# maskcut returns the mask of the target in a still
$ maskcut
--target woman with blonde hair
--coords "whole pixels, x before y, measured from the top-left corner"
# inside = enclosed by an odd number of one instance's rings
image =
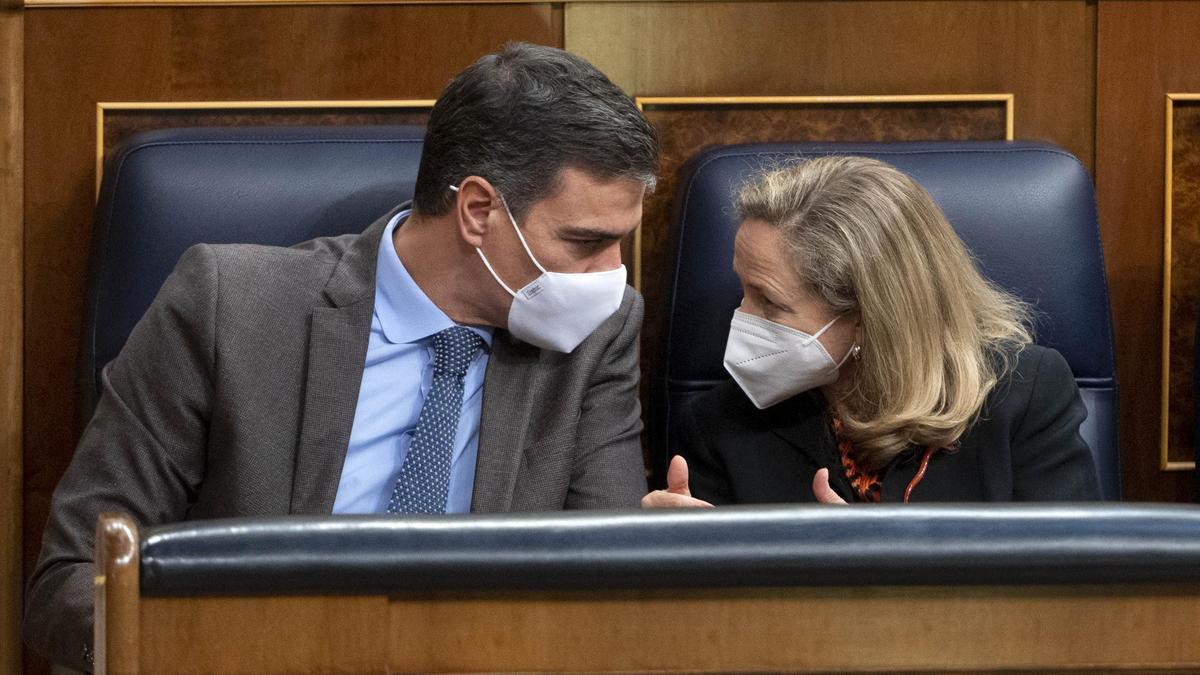
[[[836,156],[808,160],[767,171],[744,186],[735,202],[742,221],[735,240],[734,267],[743,287],[744,299],[733,317],[724,361],[733,379],[694,399],[684,412],[679,430],[684,457],[671,460],[667,490],[647,494],[643,506],[699,506],[724,503],[1078,500],[1101,498],[1092,455],[1078,432],[1086,413],[1069,367],[1057,351],[1031,344],[1029,306],[981,277],[970,254],[926,191],[907,175],[885,163],[861,157]]]

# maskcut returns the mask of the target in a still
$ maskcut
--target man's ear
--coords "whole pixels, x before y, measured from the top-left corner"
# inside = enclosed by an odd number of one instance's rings
[[[503,210],[498,191],[485,179],[478,176],[469,176],[458,186],[454,210],[461,239],[472,248],[482,247],[484,240],[493,224],[492,215],[494,211]]]

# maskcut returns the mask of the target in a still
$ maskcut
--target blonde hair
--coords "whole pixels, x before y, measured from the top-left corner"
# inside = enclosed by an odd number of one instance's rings
[[[737,207],[743,219],[759,219],[780,228],[801,280],[837,314],[857,315],[862,329],[861,356],[848,382],[839,382],[833,406],[863,465],[879,470],[910,445],[950,448],[979,416],[989,392],[1006,376],[1020,350],[1031,341],[1029,306],[983,278],[967,250],[928,193],[911,178],[888,164],[864,157],[830,156],[774,168],[751,180],[738,194]]]

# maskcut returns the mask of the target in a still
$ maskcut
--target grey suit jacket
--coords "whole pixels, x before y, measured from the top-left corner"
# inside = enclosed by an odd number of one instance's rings
[[[25,636],[31,646],[58,662],[85,668],[91,647],[94,528],[101,511],[125,511],[143,525],[219,517],[331,513],[351,431],[373,314],[377,252],[391,212],[360,234],[313,240],[288,249],[242,245],[195,246],[185,254],[118,356],[103,372],[101,398],[68,469],[56,489],[40,557],[27,593]],[[628,287],[619,310],[571,354],[542,351],[496,330],[485,378],[472,511],[480,512],[637,506],[646,489],[641,451],[637,345],[643,310],[640,296]]]

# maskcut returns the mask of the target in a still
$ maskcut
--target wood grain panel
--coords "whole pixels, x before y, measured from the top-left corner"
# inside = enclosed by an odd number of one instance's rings
[[[17,673],[22,661],[20,626],[22,611],[22,470],[23,302],[23,131],[22,127],[24,46],[23,11],[16,0],[0,0],[0,646],[0,672]]]
[[[513,39],[561,45],[561,11],[548,4],[515,5],[267,7],[86,9],[32,9],[26,11],[24,304],[26,309],[24,363],[25,559],[28,570],[36,557],[52,491],[69,460],[78,437],[74,375],[95,190],[96,104],[102,101],[359,100],[436,98],[450,77],[482,55]]]
[[[671,264],[669,246],[671,210],[676,195],[677,171],[681,164],[707,145],[778,141],[881,141],[950,140],[1002,140],[1006,138],[1008,105],[1002,100],[964,102],[948,100],[926,102],[865,100],[854,102],[806,102],[765,104],[701,99],[691,104],[643,104],[645,114],[660,132],[661,144],[660,180],[658,190],[646,200],[640,238],[641,290],[646,300],[646,317],[642,332],[643,383],[648,383],[658,357]],[[649,463],[661,469],[662,457]],[[647,455],[654,460],[654,448],[647,448]]]
[[[1163,274],[1164,164],[1165,97],[1170,92],[1200,91],[1200,63],[1194,56],[1195,37],[1200,34],[1200,2],[1100,2],[1097,41],[1097,194],[1113,310],[1121,404],[1120,429],[1125,497],[1138,500],[1189,501],[1195,495],[1194,476],[1181,472],[1160,471]]]
[[[839,95],[1012,92],[1016,97],[1016,138],[1043,138],[1062,145],[1092,167],[1093,94],[1095,6],[1086,1],[1026,2],[979,0],[869,0],[858,2],[571,3],[566,6],[565,40],[567,48],[592,61],[619,85],[640,96]]]
[[[257,675],[267,673],[387,673],[388,632],[392,632],[386,596],[331,596],[327,597],[230,597],[197,599],[183,598],[144,598],[142,602],[140,666],[143,673],[188,673],[198,675],[212,673]],[[201,640],[191,638],[197,635],[206,636]]]
[[[405,672],[999,672],[1080,669],[1193,672],[1200,667],[1200,644],[1193,640],[1200,588],[1187,586],[889,587],[667,590],[404,595],[396,597],[141,598],[140,672],[166,673]],[[863,636],[870,636],[870,648],[863,648]]]
[[[1200,645],[1194,639],[1194,623],[1200,614],[1195,587],[1110,587],[883,587],[607,592],[600,594],[519,594],[473,597],[396,598],[392,603],[390,670],[429,672],[521,671],[526,672],[781,672],[896,672],[1045,670],[1072,667],[1200,668]]]
[[[1193,471],[1195,467],[1195,394],[1194,390],[1196,323],[1200,315],[1200,99],[1199,94],[1186,99],[1168,100],[1168,169],[1166,226],[1168,235],[1164,252],[1165,269],[1164,346],[1164,404],[1166,416],[1162,429],[1160,468]]]

